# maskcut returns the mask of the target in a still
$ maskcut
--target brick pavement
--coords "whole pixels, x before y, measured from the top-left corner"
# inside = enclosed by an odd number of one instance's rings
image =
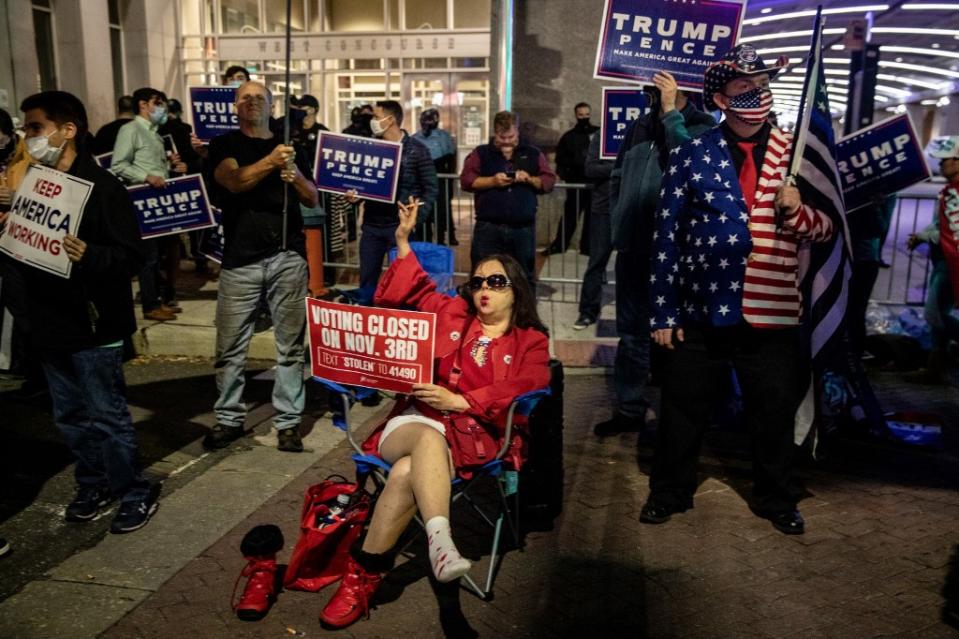
[[[470,636],[467,626],[481,636],[518,637],[834,637],[864,638],[886,636],[948,638],[959,634],[939,621],[948,560],[959,543],[959,417],[951,416],[945,451],[934,453],[857,439],[842,440],[824,461],[801,470],[810,496],[801,505],[807,520],[807,535],[787,538],[750,514],[741,494],[748,489],[749,463],[741,433],[710,432],[695,509],[662,526],[640,525],[637,515],[646,495],[650,449],[629,435],[598,442],[590,433],[591,424],[608,412],[612,395],[610,378],[572,375],[567,379],[565,455],[567,503],[553,530],[527,533],[525,550],[509,552],[496,583],[496,598],[487,604],[456,588],[432,588],[420,538],[410,547],[418,556],[398,566],[386,581],[371,618],[337,634],[347,637],[444,636]],[[286,561],[296,537],[296,525],[303,489],[330,473],[351,471],[345,443],[272,498],[255,514],[191,562],[153,596],[106,633],[104,637],[312,637],[324,634],[316,617],[334,588],[318,593],[284,592],[266,619],[252,624],[236,620],[228,604],[233,582],[244,563],[238,551],[240,538],[253,525],[270,521],[281,525],[287,538]],[[919,391],[897,384],[895,376],[879,375],[877,387],[889,408],[955,406],[959,398],[956,388]],[[455,533],[467,550],[476,550],[466,517],[454,515]]]

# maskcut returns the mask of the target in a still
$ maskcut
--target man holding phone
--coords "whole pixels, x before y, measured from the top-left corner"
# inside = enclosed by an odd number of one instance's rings
[[[490,143],[477,147],[466,157],[460,178],[462,190],[474,193],[476,218],[471,249],[471,260],[474,265],[488,255],[503,253],[515,256],[523,266],[532,283],[534,276],[535,244],[535,219],[538,203],[537,194],[551,192],[557,178],[542,152],[534,146],[521,142],[518,132],[518,120],[514,113],[503,111],[494,116],[494,135]]]

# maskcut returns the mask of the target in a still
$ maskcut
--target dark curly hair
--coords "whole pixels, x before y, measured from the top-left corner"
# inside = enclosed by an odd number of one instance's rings
[[[506,274],[512,285],[514,299],[510,323],[510,327],[531,328],[539,331],[548,336],[549,331],[538,315],[535,296],[524,269],[514,257],[504,254],[494,254],[483,258],[474,265],[471,276],[475,274],[482,264],[492,261],[499,261],[503,266]],[[467,301],[470,313],[475,315],[477,313],[472,294],[468,289],[468,285],[464,283],[457,288],[461,297]]]

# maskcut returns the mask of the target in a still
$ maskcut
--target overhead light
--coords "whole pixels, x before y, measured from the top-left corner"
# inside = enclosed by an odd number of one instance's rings
[[[896,57],[895,60],[895,62],[902,62],[903,60],[903,58],[901,57]]]
[[[876,85],[875,90],[892,95],[896,96],[907,97],[911,95],[910,91],[895,88],[883,85]]]
[[[907,107],[903,104],[901,104],[896,107],[896,113],[904,113],[907,111]]]
[[[948,106],[951,102],[949,97],[947,96],[943,96],[936,102],[936,106],[939,107]]]
[[[942,35],[953,36],[957,32],[953,29],[937,29],[909,27],[876,27],[871,30],[872,33],[899,34],[922,35]]]
[[[895,82],[908,85],[918,86],[923,88],[936,90],[939,89],[939,84],[935,84],[916,79],[886,74],[877,74],[877,79]]]
[[[901,6],[900,8],[904,10],[926,10],[949,11],[959,11],[959,4],[939,3],[908,3]]]
[[[931,47],[935,49],[939,49],[940,48],[940,44],[938,43],[933,43],[932,42]]]
[[[764,8],[759,12],[762,14],[768,14],[772,12],[772,9],[767,7],[768,8]]]
[[[803,37],[808,37],[812,35],[812,30],[804,30],[800,31],[782,32],[777,33],[765,34],[741,38],[738,42],[743,43],[770,40],[776,40],[788,38]],[[832,29],[823,29],[823,35],[838,35],[846,33],[846,29],[842,28],[834,28]],[[804,48],[808,51],[808,46]]]
[[[772,16],[748,19],[743,21],[743,25],[756,25],[776,21],[815,16],[817,10],[804,10]],[[870,11],[884,11],[889,8],[889,4],[876,4],[872,5],[855,6],[827,9],[822,10],[822,15],[830,15],[848,13],[866,13]],[[764,9],[759,13],[766,14],[772,11],[771,9]]]
[[[923,106],[939,105],[937,105],[937,100],[935,99],[929,99],[925,100],[923,100],[919,103]]]
[[[899,69],[937,75],[941,75],[952,78],[959,78],[959,73],[955,70],[948,70],[905,63],[887,62],[879,61],[879,68],[888,68]]]

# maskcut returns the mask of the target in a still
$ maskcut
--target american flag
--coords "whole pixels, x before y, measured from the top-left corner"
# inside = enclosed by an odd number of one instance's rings
[[[759,123],[764,122],[773,102],[773,94],[769,91],[760,91],[752,94],[747,103],[742,105],[737,108],[735,115],[746,122]]]
[[[822,24],[821,5],[817,12],[794,143],[790,175],[800,190],[804,201],[815,206],[831,218],[835,230],[830,241],[804,244],[799,251],[800,287],[804,302],[803,327],[812,363],[812,376],[803,401],[796,415],[794,436],[796,445],[801,445],[810,434],[816,417],[817,386],[826,367],[841,351],[851,269],[849,237],[840,180],[836,165],[834,138],[822,57]]]

